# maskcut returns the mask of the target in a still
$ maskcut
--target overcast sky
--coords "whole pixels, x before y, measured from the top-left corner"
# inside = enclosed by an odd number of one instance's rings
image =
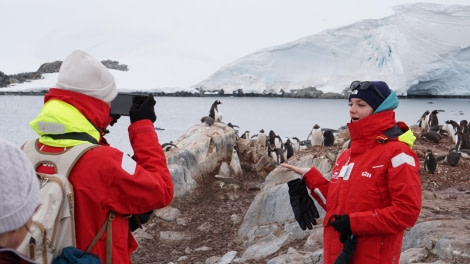
[[[200,81],[230,62],[260,49],[289,42],[327,29],[348,25],[364,19],[387,17],[393,14],[392,5],[417,2],[412,0],[390,0],[386,1],[370,0],[331,0],[327,1],[305,0],[236,0],[232,1],[216,0],[172,0],[168,1],[152,0],[91,0],[71,1],[55,0],[31,1],[15,0],[13,1],[2,1],[0,21],[2,28],[2,43],[0,51],[0,71],[10,74],[37,70],[42,63],[62,60],[72,51],[77,48],[84,49],[100,59],[114,59],[137,63],[138,59],[154,61],[153,71],[162,76],[167,75],[167,79],[161,78],[163,85],[188,85]],[[447,4],[461,4],[470,5],[470,0],[441,0],[428,2]],[[140,69],[135,65],[129,65],[135,69]]]

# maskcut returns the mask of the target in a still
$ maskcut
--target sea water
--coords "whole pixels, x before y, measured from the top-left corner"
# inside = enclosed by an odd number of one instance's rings
[[[201,122],[201,118],[208,115],[212,103],[216,100],[223,102],[218,107],[223,116],[223,123],[231,123],[238,126],[237,130],[240,135],[249,130],[251,135],[256,135],[262,128],[267,134],[271,129],[282,138],[287,137],[297,137],[302,140],[306,139],[313,126],[317,124],[322,128],[339,129],[349,123],[348,103],[347,99],[311,99],[260,97],[156,97],[157,102],[155,107],[157,118],[155,125],[161,143],[175,141],[191,127]],[[43,96],[7,95],[0,95],[1,125],[0,136],[17,145],[21,145],[25,141],[37,137],[28,124],[39,112],[43,104]],[[423,113],[427,110],[442,110],[437,114],[441,124],[450,119],[459,122],[464,119],[470,120],[470,99],[448,98],[408,98],[400,100],[399,106],[396,112],[396,119],[403,121],[410,125],[415,125]],[[106,137],[109,143],[127,153],[132,153],[128,138],[127,129],[130,117],[122,116],[115,125],[109,128],[110,132]]]

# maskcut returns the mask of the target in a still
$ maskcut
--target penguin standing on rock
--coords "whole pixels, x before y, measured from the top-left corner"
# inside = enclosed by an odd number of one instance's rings
[[[436,158],[430,149],[427,149],[424,162],[424,170],[432,174],[434,174],[435,171],[437,166],[437,162]]]
[[[293,140],[291,141],[292,143],[293,148],[294,152],[294,153],[300,151],[301,143],[300,139],[297,137],[292,137]]]
[[[246,131],[239,137],[245,139],[250,139],[250,131]]]
[[[261,129],[258,134],[252,136],[252,138],[255,138],[255,136],[258,143],[262,149],[266,149],[267,141],[267,137],[265,133],[264,129]]]
[[[280,148],[282,151],[283,149],[283,143],[281,137],[278,135],[272,130],[271,129],[268,135],[268,147],[269,149]]]
[[[285,159],[287,160],[294,155],[294,151],[293,146],[289,138],[286,138],[284,141],[284,148],[286,153],[284,154],[286,154]]]
[[[323,134],[319,125],[317,124],[315,124],[307,138],[307,140],[310,140],[312,146],[319,145],[321,146],[323,143]]]
[[[219,111],[218,106],[219,104],[223,104],[218,100],[215,100],[210,109],[209,116],[209,117],[213,118],[216,122],[222,122],[222,113]]]

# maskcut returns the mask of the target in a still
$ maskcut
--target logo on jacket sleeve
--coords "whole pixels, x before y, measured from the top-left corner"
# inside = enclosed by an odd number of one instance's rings
[[[121,163],[121,168],[131,175],[133,175],[135,171],[136,167],[136,163],[130,156],[123,154],[123,157]]]
[[[392,165],[395,168],[400,166],[404,164],[407,164],[414,167],[416,166],[415,161],[413,157],[407,154],[402,152],[391,159]]]

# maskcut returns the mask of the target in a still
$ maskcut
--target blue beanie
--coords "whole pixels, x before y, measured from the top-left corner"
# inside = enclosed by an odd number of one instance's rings
[[[375,113],[383,111],[389,109],[395,109],[398,105],[398,99],[395,94],[388,86],[385,82],[381,81],[370,81],[371,85],[367,89],[363,90],[359,87],[351,91],[351,93],[349,96],[349,102],[353,98],[359,98],[363,100],[373,108]],[[385,102],[383,101],[387,101],[386,106],[380,106]],[[360,86],[364,85],[362,81]],[[379,90],[380,94],[377,92]]]

